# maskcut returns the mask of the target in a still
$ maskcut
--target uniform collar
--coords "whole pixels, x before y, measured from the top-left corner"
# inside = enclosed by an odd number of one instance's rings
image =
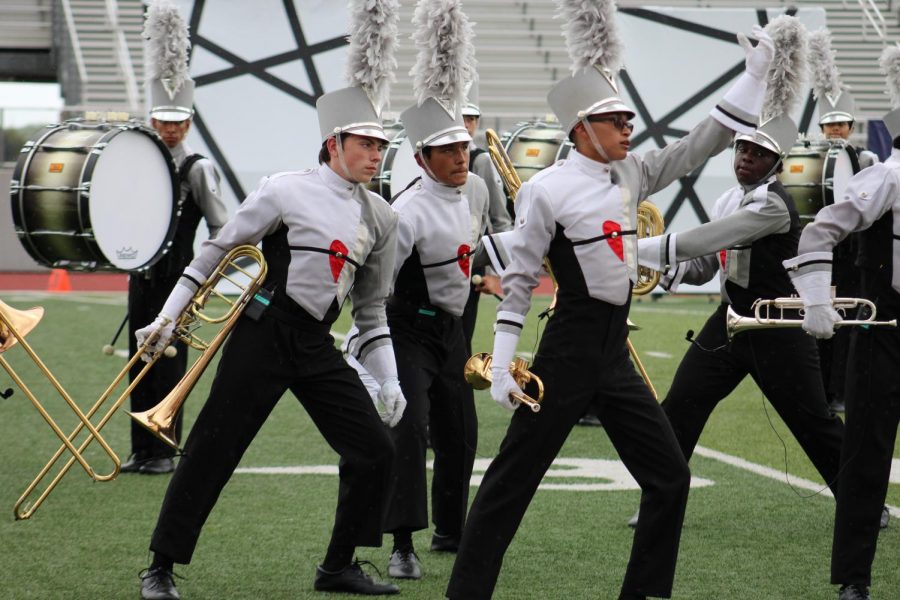
[[[458,200],[462,195],[463,186],[457,187],[444,184],[433,180],[428,174],[423,171],[421,179],[419,183],[421,187],[433,195],[446,200]]]
[[[320,177],[327,187],[343,196],[348,196],[352,194],[355,186],[359,185],[350,182],[339,175],[326,163],[321,163],[317,170]]]
[[[743,186],[745,185],[739,183],[739,187],[743,189],[745,194],[749,193],[759,187],[773,183],[776,179],[776,175],[773,175],[768,178],[764,180],[748,186]]]
[[[610,164],[591,159],[580,153],[573,147],[567,157],[567,161],[571,161],[575,166],[590,176],[604,180],[611,180],[611,168]]]
[[[168,149],[176,164],[180,166],[186,157],[191,154],[190,148],[184,142],[180,142],[176,147]]]

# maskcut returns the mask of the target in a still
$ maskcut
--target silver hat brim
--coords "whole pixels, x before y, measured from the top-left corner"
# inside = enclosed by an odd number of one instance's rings
[[[150,111],[151,118],[161,121],[172,122],[182,122],[189,119],[193,116],[193,111],[175,107],[161,107],[159,108],[155,108]]]

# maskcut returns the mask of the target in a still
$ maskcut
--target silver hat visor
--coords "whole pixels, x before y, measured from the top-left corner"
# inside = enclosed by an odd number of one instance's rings
[[[832,124],[830,123],[854,122],[855,120],[852,114],[842,111],[832,111],[821,116],[819,120],[819,125]]]
[[[176,106],[172,105],[170,106],[157,106],[152,108],[150,112],[150,116],[158,121],[171,122],[182,122],[188,119],[192,118],[194,111],[189,107]]]
[[[433,133],[421,141],[421,146],[441,146],[459,142],[469,142],[473,140],[464,127],[455,126],[450,128]]]
[[[374,122],[365,122],[361,123],[353,123],[345,125],[339,128],[335,128],[334,135],[346,133],[361,136],[375,138],[387,142],[391,141],[385,133],[381,124]]]
[[[773,138],[761,131],[758,130],[752,134],[741,134],[735,137],[735,142],[740,141],[747,141],[765,148],[780,156],[784,155],[777,143]]]

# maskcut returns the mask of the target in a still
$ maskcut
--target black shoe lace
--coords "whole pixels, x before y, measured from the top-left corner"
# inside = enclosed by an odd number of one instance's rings
[[[185,580],[185,577],[177,573],[175,573],[173,569],[168,569],[164,567],[150,567],[144,569],[139,572],[139,579],[142,581],[159,573],[166,574],[175,581],[173,579]]]
[[[373,563],[367,560],[363,560],[355,559],[353,563],[351,563],[350,568],[358,571],[365,577],[371,579],[371,576],[364,572],[361,566],[367,565],[374,569],[377,574],[379,579],[383,578],[377,566]]]

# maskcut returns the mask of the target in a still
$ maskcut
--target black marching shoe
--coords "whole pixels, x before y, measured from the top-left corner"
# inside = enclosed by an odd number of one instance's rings
[[[436,552],[445,552],[454,553],[458,551],[460,540],[459,535],[453,535],[451,534],[445,535],[434,533],[431,542],[430,550]]]
[[[361,566],[361,561],[356,561],[339,572],[331,573],[324,571],[321,566],[317,567],[314,583],[315,591],[340,592],[367,595],[391,595],[399,593],[399,588],[393,584],[380,582],[362,571]]]
[[[142,463],[138,471],[141,474],[155,475],[156,474],[164,474],[173,472],[175,467],[173,459],[168,457],[160,457],[147,460]]]
[[[890,518],[890,514],[887,506],[884,506],[882,512],[880,520],[880,529],[887,529],[889,525]]]
[[[869,593],[868,587],[862,585],[853,584],[840,587],[838,600],[871,600]]]
[[[120,473],[135,473],[139,472],[140,468],[145,460],[137,454],[132,454],[126,462],[121,464],[120,469]]]
[[[181,596],[177,590],[174,582],[173,573],[170,569],[159,567],[144,570],[139,576],[141,580],[141,600],[180,600]]]
[[[422,576],[422,570],[415,551],[411,548],[407,549],[395,549],[391,554],[388,566],[388,576],[400,579],[420,579]]]

